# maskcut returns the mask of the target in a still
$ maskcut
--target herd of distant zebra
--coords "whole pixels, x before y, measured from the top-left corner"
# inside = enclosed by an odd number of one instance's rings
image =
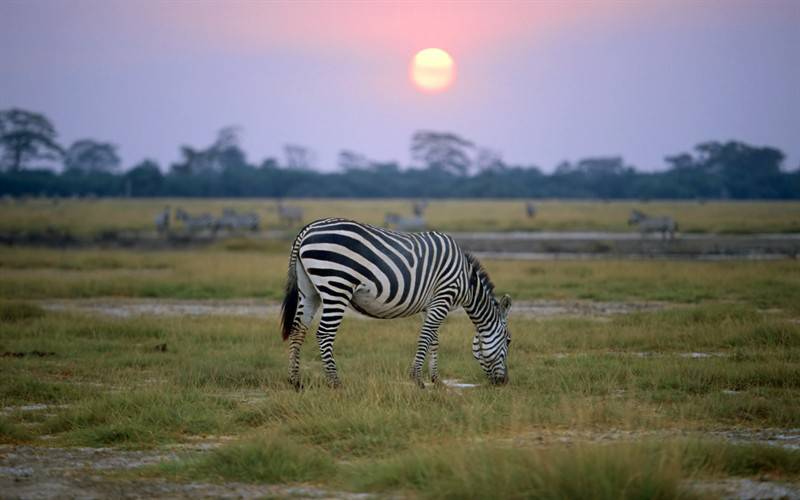
[[[221,215],[216,217],[208,213],[192,214],[179,207],[174,210],[176,220],[182,223],[183,229],[190,233],[210,232],[215,234],[219,231],[236,232],[246,231],[257,232],[261,227],[261,220],[258,214],[251,212],[239,212],[231,208],[224,208]],[[670,216],[650,216],[639,210],[633,209],[630,214],[628,224],[636,227],[642,236],[649,233],[661,233],[662,239],[674,239],[678,228],[677,222]],[[412,216],[406,216],[392,212],[386,213],[383,227],[400,231],[422,231],[428,228],[425,218],[425,212],[429,203],[423,199],[412,202]],[[304,219],[303,207],[287,205],[278,200],[276,208],[279,221],[284,227],[296,227],[302,224]],[[172,209],[168,206],[155,216],[155,226],[159,234],[167,233],[171,227]],[[526,201],[524,206],[526,217],[531,218],[536,217],[537,211],[534,202]]]
[[[232,208],[224,208],[221,215],[216,217],[209,213],[193,214],[179,207],[174,210],[175,220],[181,222],[184,230],[190,233],[210,232],[215,235],[218,231],[236,232],[247,231],[256,232],[260,230],[261,224],[261,219],[259,215],[253,212],[238,212]],[[277,210],[279,220],[287,226],[294,226],[302,224],[304,213],[302,208],[293,206],[287,206],[278,201]],[[154,220],[156,229],[159,234],[166,234],[171,228],[172,208],[168,206],[157,214]]]

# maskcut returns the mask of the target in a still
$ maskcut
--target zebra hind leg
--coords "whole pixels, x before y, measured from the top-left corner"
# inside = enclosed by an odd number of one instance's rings
[[[301,298],[298,304],[294,319],[292,326],[292,331],[288,338],[289,344],[289,382],[298,390],[302,387],[299,374],[300,362],[300,351],[305,339],[308,330],[319,306],[319,298],[316,294],[312,293],[305,295],[301,291]]]
[[[335,302],[330,303],[323,301],[322,314],[317,332],[317,338],[321,356],[327,381],[331,387],[336,388],[341,385],[338,375],[335,360],[333,354],[333,346],[336,334],[343,318],[344,312],[346,308],[346,304]]]

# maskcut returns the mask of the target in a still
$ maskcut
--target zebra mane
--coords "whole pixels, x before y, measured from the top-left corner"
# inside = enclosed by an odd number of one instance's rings
[[[484,286],[494,295],[495,286],[491,280],[486,270],[485,269],[475,256],[468,252],[464,252],[465,256],[467,260],[475,271],[478,277]]]

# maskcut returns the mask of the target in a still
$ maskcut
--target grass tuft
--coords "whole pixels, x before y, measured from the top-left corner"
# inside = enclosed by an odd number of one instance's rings
[[[37,305],[26,302],[8,301],[0,301],[0,321],[5,322],[15,322],[43,317],[45,315],[45,311]]]
[[[199,458],[162,465],[162,470],[168,474],[185,477],[252,482],[286,483],[325,479],[331,477],[336,469],[333,459],[322,450],[298,444],[285,437],[274,435],[258,436],[250,441],[223,446]]]

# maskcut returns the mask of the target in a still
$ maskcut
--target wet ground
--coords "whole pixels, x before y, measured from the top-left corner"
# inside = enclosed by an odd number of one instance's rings
[[[280,310],[280,303],[253,299],[241,300],[184,300],[162,299],[71,299],[69,300],[48,300],[39,303],[44,309],[54,311],[71,311],[120,317],[151,316],[197,316],[216,315],[257,317],[264,318],[277,315]],[[533,301],[515,301],[514,306],[511,310],[512,315],[530,317],[576,316],[581,317],[609,317],[614,315],[661,310],[672,306],[666,303],[654,302],[602,302],[567,300],[563,301],[549,300],[537,300]],[[351,316],[369,319],[357,313],[348,312]],[[464,314],[460,310],[453,314]]]

